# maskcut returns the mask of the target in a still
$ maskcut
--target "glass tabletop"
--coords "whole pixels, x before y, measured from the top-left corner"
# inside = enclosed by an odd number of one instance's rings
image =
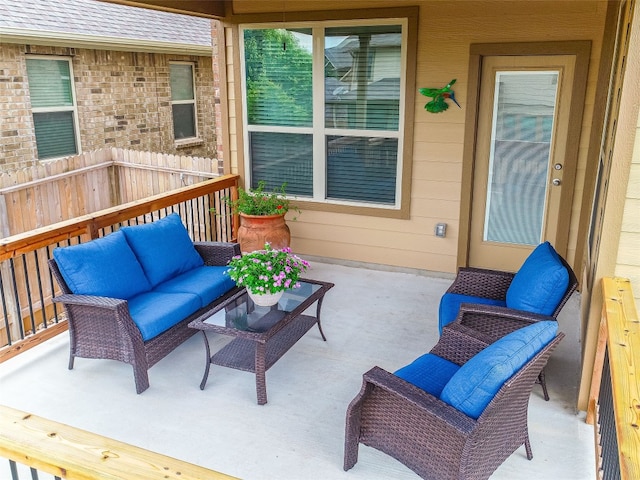
[[[251,332],[266,332],[286,316],[293,311],[316,292],[321,289],[323,285],[301,281],[299,288],[286,290],[276,305],[268,307],[258,306],[250,299],[246,292],[228,303],[225,307],[207,318],[203,323],[222,327]]]

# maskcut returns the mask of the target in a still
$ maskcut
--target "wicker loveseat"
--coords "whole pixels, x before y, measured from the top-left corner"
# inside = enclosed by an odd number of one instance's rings
[[[557,332],[557,321],[546,320],[511,333],[489,346],[454,329],[445,329],[439,341],[431,351],[393,374],[376,366],[364,374],[362,389],[347,408],[344,461],[344,470],[352,468],[357,463],[359,443],[375,448],[397,459],[425,479],[440,480],[485,480],[517,449],[524,443],[528,460],[532,458],[528,433],[527,412],[530,394],[536,378],[564,334]]]
[[[197,331],[188,327],[188,323],[236,292],[238,288],[226,273],[226,265],[233,256],[240,253],[239,244],[216,242],[192,242],[178,215],[172,214],[152,223],[122,228],[116,232],[86,243],[55,249],[49,266],[63,293],[53,300],[64,305],[69,322],[70,344],[69,370],[73,368],[75,357],[118,360],[133,365],[137,394],[149,388],[148,369],[168,354]]]

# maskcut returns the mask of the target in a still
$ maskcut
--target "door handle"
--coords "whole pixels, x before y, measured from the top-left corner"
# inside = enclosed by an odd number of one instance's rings
[[[555,186],[557,186],[561,185],[561,180],[557,178],[552,180],[552,184]]]

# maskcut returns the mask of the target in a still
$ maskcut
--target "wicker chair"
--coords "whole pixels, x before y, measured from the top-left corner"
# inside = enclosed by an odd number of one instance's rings
[[[463,303],[454,323],[460,323],[469,329],[476,331],[475,336],[484,340],[488,344],[522,327],[546,317],[528,311],[512,309],[503,306]],[[505,301],[509,287],[516,273],[502,271],[467,267],[459,268],[457,276],[452,284],[445,293],[450,293],[484,298],[492,300]],[[566,269],[569,277],[568,286],[561,299],[553,311],[549,316],[555,319],[578,286],[578,279],[570,266],[563,257],[558,256]],[[542,370],[538,380],[542,387],[545,400],[549,400],[544,370]],[[453,325],[453,324],[444,325],[443,330]]]
[[[132,365],[137,393],[141,393],[149,387],[148,369],[167,355],[199,330],[189,328],[187,324],[238,291],[239,287],[234,288],[210,304],[200,309],[166,331],[148,341],[144,341],[140,331],[130,316],[127,301],[113,298],[73,294],[62,276],[55,260],[50,259],[49,267],[63,294],[55,297],[53,301],[64,305],[67,315],[70,338],[70,355],[68,368],[73,369],[75,357],[118,360]],[[210,242],[194,242],[194,246],[207,265],[226,265],[233,256],[241,253],[238,243]]]
[[[558,333],[554,339],[510,378],[504,384],[482,413],[476,420],[401,378],[378,367],[374,367],[364,375],[362,388],[347,409],[344,463],[344,470],[352,468],[357,461],[359,443],[378,449],[398,460],[423,478],[437,480],[485,480],[517,449],[524,443],[528,460],[532,459],[527,424],[527,412],[530,393],[537,377],[553,350],[563,337],[564,333]],[[483,348],[483,343],[454,329],[446,329],[431,353],[459,364],[464,363]]]

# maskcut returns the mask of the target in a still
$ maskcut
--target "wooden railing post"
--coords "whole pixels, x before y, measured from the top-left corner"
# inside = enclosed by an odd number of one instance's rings
[[[596,478],[630,480],[640,479],[640,385],[637,374],[640,370],[640,323],[630,281],[623,278],[602,278],[603,302],[603,320],[598,344],[599,348],[594,368],[588,417],[596,422],[594,430],[596,449]],[[609,401],[601,401],[604,397]]]

